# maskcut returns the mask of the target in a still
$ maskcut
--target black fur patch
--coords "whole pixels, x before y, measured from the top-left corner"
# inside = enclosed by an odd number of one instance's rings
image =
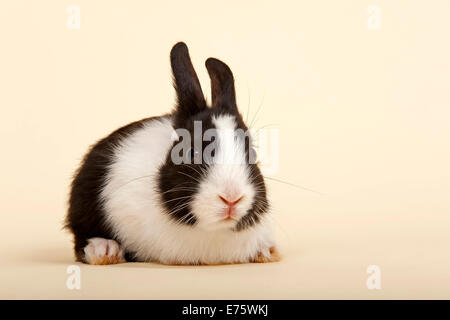
[[[196,217],[192,214],[190,204],[197,191],[204,172],[208,171],[208,165],[203,160],[201,164],[195,164],[192,160],[190,165],[186,163],[178,164],[173,164],[170,151],[166,158],[165,164],[160,167],[158,180],[159,192],[162,198],[163,204],[169,214],[173,220],[183,224],[194,225],[197,221]],[[202,133],[208,129],[214,128],[211,118],[212,113],[211,109],[207,108],[200,113],[184,121],[181,128],[188,130],[193,138],[194,136],[194,121],[202,121]],[[202,150],[198,150],[202,155],[203,149],[207,146],[207,142],[203,142]],[[194,139],[191,139],[191,147],[194,148]],[[181,124],[180,118],[176,123]],[[179,142],[178,141],[173,143],[173,146]]]

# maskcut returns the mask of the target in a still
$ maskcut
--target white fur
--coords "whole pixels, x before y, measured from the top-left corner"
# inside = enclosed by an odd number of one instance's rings
[[[223,115],[212,120],[217,130],[218,147],[216,149],[216,154],[214,160],[209,169],[205,181],[201,184],[192,204],[192,208],[198,219],[198,227],[206,229],[220,229],[233,227],[238,219],[244,216],[253,203],[255,192],[254,188],[250,183],[250,178],[247,165],[245,165],[245,148],[244,141],[235,140],[234,135],[236,124],[233,116],[229,115]],[[236,205],[235,212],[236,221],[232,221],[217,223],[223,219],[227,207],[220,199],[218,195],[235,200],[243,196],[242,200]]]
[[[207,264],[249,262],[259,254],[270,257],[269,248],[274,245],[268,216],[253,227],[238,232],[231,230],[237,221],[224,221],[219,218],[224,206],[217,194],[230,193],[243,194],[244,197],[235,210],[240,217],[244,214],[253,201],[254,191],[249,183],[248,173],[245,165],[215,165],[210,169],[192,205],[192,210],[199,223],[193,226],[175,223],[167,214],[161,203],[161,198],[157,191],[157,177],[159,165],[163,164],[173,142],[174,132],[170,118],[148,121],[143,128],[136,131],[122,141],[116,148],[114,161],[109,170],[106,183],[102,192],[102,197],[107,220],[120,242],[123,249],[136,253],[139,260],[154,261],[170,264],[193,264],[202,263]],[[220,148],[219,157],[232,156],[240,157],[243,146],[235,145],[219,134]],[[235,120],[231,116],[214,119],[215,125],[219,128],[235,128]]]

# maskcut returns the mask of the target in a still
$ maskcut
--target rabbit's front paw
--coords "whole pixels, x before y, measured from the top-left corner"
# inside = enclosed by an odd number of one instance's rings
[[[281,260],[281,257],[277,249],[273,246],[265,250],[261,250],[257,253],[256,257],[253,258],[251,262],[256,263],[262,263],[277,262]]]
[[[125,262],[124,254],[120,247],[119,243],[114,240],[101,238],[89,238],[88,243],[84,249],[85,257],[85,261],[90,264],[99,265],[115,264]]]

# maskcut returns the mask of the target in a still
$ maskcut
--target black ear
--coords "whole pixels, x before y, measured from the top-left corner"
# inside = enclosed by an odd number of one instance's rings
[[[174,80],[174,85],[177,96],[177,111],[183,116],[187,116],[195,114],[206,108],[206,102],[197,76],[192,64],[186,44],[181,41],[173,46],[170,54],[171,64]]]
[[[230,69],[226,64],[219,60],[214,58],[207,59],[205,64],[211,79],[212,101],[212,107],[224,108],[231,111],[237,111],[236,98],[235,94],[234,81],[233,75]]]

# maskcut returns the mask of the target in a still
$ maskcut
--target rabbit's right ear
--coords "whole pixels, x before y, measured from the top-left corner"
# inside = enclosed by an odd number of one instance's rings
[[[208,58],[205,63],[208,72],[211,79],[212,101],[212,106],[218,108],[226,109],[233,112],[237,112],[236,97],[234,83],[234,79],[233,74],[229,67],[223,62],[217,59],[213,58]]]
[[[199,80],[193,67],[186,44],[181,41],[173,46],[170,54],[171,64],[174,80],[174,85],[177,96],[177,112],[182,117],[187,117],[195,114],[205,109],[206,107],[206,103]]]

